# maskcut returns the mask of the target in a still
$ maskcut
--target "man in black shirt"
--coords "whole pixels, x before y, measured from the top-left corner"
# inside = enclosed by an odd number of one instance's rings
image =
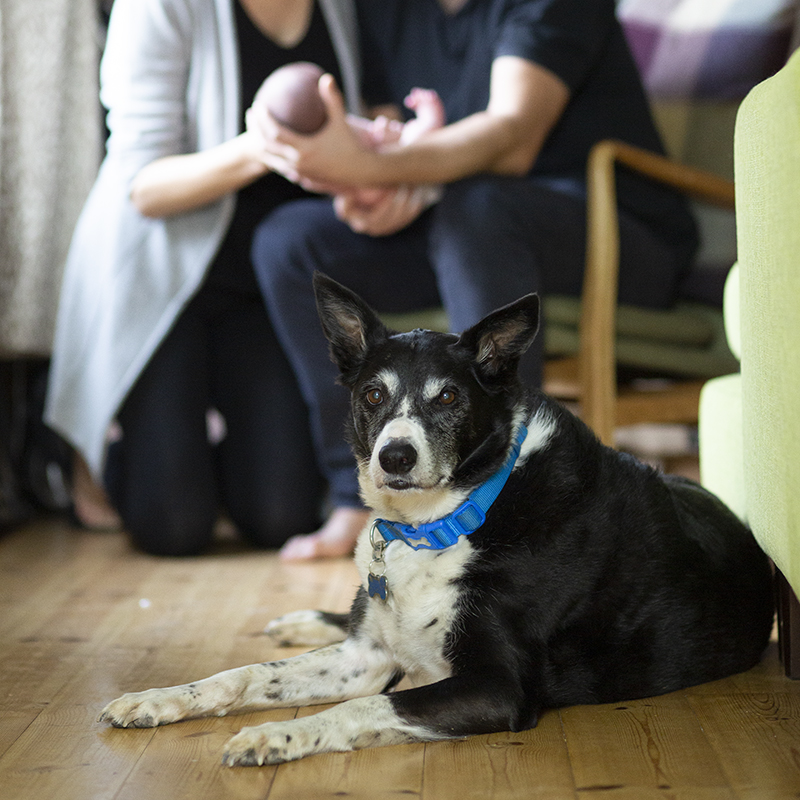
[[[387,189],[370,209],[340,200],[337,219],[328,201],[301,201],[278,211],[263,222],[255,240],[254,261],[274,322],[306,395],[323,426],[340,426],[347,405],[331,393],[335,370],[325,363],[326,347],[314,314],[310,274],[318,268],[355,290],[380,311],[406,311],[443,302],[455,331],[469,327],[492,310],[530,292],[580,294],[585,252],[585,174],[588,152],[595,142],[611,137],[663,153],[635,65],[616,17],[614,0],[357,0],[362,46],[365,101],[371,106],[400,108],[413,87],[435,89],[444,104],[447,124],[413,142],[371,150],[350,130],[333,80],[322,78],[321,87],[329,109],[329,123],[317,136],[299,137],[263,118],[252,122],[267,134],[265,159],[272,168],[311,188],[382,185]],[[621,221],[620,300],[655,307],[671,305],[697,245],[695,225],[683,201],[671,192],[620,170],[618,186]],[[541,377],[541,344],[521,364],[522,377],[535,386]],[[414,190],[421,184],[443,184],[440,202],[427,208],[429,193]]]

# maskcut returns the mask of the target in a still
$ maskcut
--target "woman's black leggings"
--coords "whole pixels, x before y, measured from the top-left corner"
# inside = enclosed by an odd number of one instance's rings
[[[224,509],[244,538],[259,547],[279,547],[290,535],[315,530],[319,524],[325,485],[317,466],[309,429],[308,412],[291,369],[277,341],[260,296],[207,285],[189,303],[136,382],[119,412],[122,438],[110,446],[105,477],[107,488],[135,545],[151,554],[188,555],[202,551],[211,541],[219,512]],[[213,407],[223,416],[227,433],[218,445],[208,442],[207,415]]]

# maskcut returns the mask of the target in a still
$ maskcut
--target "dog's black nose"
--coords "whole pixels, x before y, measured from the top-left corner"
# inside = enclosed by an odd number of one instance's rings
[[[379,463],[385,472],[395,474],[405,474],[411,471],[417,462],[417,452],[413,446],[406,440],[402,439],[389,439],[382,447],[379,453]]]

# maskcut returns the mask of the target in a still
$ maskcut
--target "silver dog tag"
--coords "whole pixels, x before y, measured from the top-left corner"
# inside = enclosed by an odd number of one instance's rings
[[[386,545],[385,541],[379,534],[376,538],[376,533],[378,533],[376,524],[373,524],[370,533],[370,539],[373,549],[373,558],[369,566],[368,583],[368,593],[371,599],[377,597],[382,601],[386,601],[388,593],[388,582],[385,573],[386,566],[383,555]]]

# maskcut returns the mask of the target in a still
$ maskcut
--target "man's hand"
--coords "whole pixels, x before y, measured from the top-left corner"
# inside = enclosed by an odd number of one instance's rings
[[[355,232],[377,237],[390,235],[398,232],[410,224],[441,197],[441,187],[425,185],[421,186],[404,186],[397,187],[375,188],[363,189],[337,195],[334,200],[334,207],[338,218],[350,226]]]
[[[374,175],[377,171],[372,161],[373,152],[351,128],[341,95],[332,76],[326,73],[319,80],[320,94],[327,109],[328,121],[317,134],[300,135],[279,124],[263,106],[251,107],[246,114],[247,129],[259,133],[262,143],[262,159],[268,167],[310,191],[319,191],[321,187],[348,187],[365,183],[364,175]]]

